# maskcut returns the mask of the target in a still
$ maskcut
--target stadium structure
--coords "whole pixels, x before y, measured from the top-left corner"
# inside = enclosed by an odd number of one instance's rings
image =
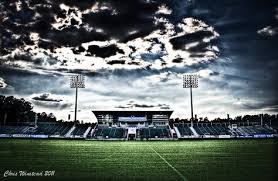
[[[97,139],[110,138],[116,138],[132,140],[139,139],[166,139],[173,138],[173,134],[169,126],[169,119],[173,111],[168,110],[146,111],[122,110],[114,111],[93,111],[98,121],[98,125],[95,130],[91,134],[91,138]]]
[[[264,124],[263,121],[257,122],[244,122],[230,123],[228,118],[226,122],[194,122],[192,125],[190,122],[182,123],[176,123],[170,124],[169,120],[173,111],[169,110],[153,110],[149,111],[143,110],[94,110],[93,113],[97,119],[97,123],[88,123],[82,124],[71,122],[42,122],[10,123],[7,125],[0,125],[0,138],[44,138],[75,139],[98,140],[167,140],[190,139],[209,139],[252,138],[277,138],[278,136],[277,128],[268,124]]]

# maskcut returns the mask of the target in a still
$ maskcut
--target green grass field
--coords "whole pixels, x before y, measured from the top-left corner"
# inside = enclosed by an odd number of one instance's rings
[[[276,150],[277,140],[218,140],[196,141],[152,141],[147,142],[97,141],[48,140],[28,140],[0,139],[0,180],[30,180],[35,178],[39,180],[47,179],[50,180],[104,180],[168,180],[204,181],[209,180],[216,181],[241,180],[245,181],[250,180],[257,180],[261,181],[276,180],[277,164],[276,165],[277,149]],[[55,175],[51,177],[3,177],[6,170],[17,171],[23,170],[36,172],[50,170],[55,170]]]

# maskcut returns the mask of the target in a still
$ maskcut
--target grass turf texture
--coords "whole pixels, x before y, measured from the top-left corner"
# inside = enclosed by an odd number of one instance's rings
[[[28,140],[0,139],[0,180],[28,180],[32,179],[45,180],[45,179],[52,180],[123,180],[179,180],[198,181],[213,180],[211,181],[238,180],[250,181],[258,180],[262,181],[275,180],[277,175],[276,151],[277,140],[217,140],[195,141],[178,141],[134,142],[110,141],[83,141],[61,140]],[[22,170],[38,172],[36,171],[55,170],[55,175],[52,177],[13,177],[3,178],[3,174],[6,170],[17,171]]]

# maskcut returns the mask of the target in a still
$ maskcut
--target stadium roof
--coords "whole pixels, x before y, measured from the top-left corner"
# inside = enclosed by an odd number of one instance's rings
[[[173,110],[132,110],[125,109],[121,110],[92,110],[92,112],[96,115],[103,115],[108,114],[118,116],[129,116],[134,115],[132,116],[141,115],[147,115],[162,114],[166,114],[170,117],[173,112]]]

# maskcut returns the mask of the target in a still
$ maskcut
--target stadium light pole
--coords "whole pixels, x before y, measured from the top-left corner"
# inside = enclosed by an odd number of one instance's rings
[[[77,108],[78,92],[78,88],[85,88],[85,77],[82,75],[74,75],[70,77],[70,88],[74,88],[76,89],[75,100],[75,111],[74,122],[76,125],[77,115]]]
[[[183,76],[183,88],[189,88],[190,90],[190,94],[191,110],[191,127],[193,127],[193,121],[194,117],[193,110],[193,101],[192,92],[192,88],[198,88],[198,75],[194,74],[187,74]]]

